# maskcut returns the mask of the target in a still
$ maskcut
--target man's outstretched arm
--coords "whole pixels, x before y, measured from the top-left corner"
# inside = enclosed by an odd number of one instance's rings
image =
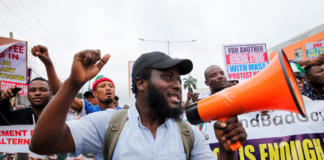
[[[50,87],[54,95],[58,92],[62,85],[58,77],[51,59],[50,58],[49,53],[47,47],[41,45],[37,45],[32,48],[32,54],[37,57],[42,61],[45,66],[47,74]],[[82,100],[75,97],[71,106],[72,109],[76,111],[81,112],[83,105],[83,104]]]
[[[106,55],[101,59],[100,50],[86,50],[78,53],[74,56],[71,73],[69,77],[65,82],[61,88],[54,97],[48,104],[44,109],[42,113],[39,118],[32,137],[29,148],[33,152],[39,154],[43,154],[66,153],[75,151],[75,146],[72,135],[68,127],[65,122],[66,120],[66,116],[73,101],[80,88],[89,80],[97,75],[101,69],[109,59],[111,55]],[[98,60],[99,62],[95,64]]]

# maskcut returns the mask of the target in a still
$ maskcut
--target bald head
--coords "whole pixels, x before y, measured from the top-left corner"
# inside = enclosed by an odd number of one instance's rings
[[[222,68],[216,65],[210,65],[205,71],[205,83],[210,89],[212,93],[215,93],[222,90],[226,88],[227,82],[227,80],[225,76],[224,72]]]
[[[221,69],[222,71],[221,67],[220,67],[217,65],[212,65],[210,66],[206,69],[204,75],[205,73],[205,78],[207,81],[207,73],[211,71],[209,70],[217,69]]]

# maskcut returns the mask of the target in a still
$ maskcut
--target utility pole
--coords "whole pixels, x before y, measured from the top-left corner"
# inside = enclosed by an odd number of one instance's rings
[[[143,38],[139,38],[139,40],[144,41],[154,42],[167,43],[168,49],[168,54],[170,57],[170,53],[169,44],[171,43],[186,42],[194,42],[198,40],[184,41],[166,41],[152,40],[144,40]]]

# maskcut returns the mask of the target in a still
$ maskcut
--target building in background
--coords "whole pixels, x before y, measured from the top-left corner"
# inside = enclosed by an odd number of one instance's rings
[[[308,43],[318,42],[324,40],[324,24],[323,24],[319,26],[301,34],[295,37],[275,46],[271,48],[268,48],[268,54],[270,58],[271,61],[277,53],[277,52],[279,48],[283,48],[289,60],[294,60],[294,59],[298,60],[307,59],[306,56],[306,51],[305,44]]]

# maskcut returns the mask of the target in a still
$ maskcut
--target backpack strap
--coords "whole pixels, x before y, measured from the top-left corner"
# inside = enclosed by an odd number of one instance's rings
[[[105,160],[111,160],[117,141],[125,123],[126,123],[127,117],[128,109],[121,109],[117,111],[112,118],[105,137],[105,141],[103,153],[105,155],[103,155]]]
[[[180,132],[184,147],[186,155],[186,159],[188,160],[190,159],[190,155],[193,148],[194,141],[194,137],[193,134],[192,129],[189,124],[182,119],[180,121],[176,121],[177,124]]]

